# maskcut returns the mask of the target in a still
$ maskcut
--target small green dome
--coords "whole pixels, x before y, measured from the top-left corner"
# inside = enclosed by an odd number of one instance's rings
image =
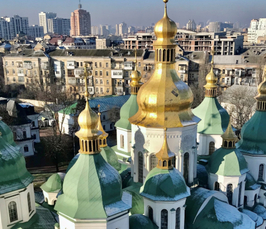
[[[125,104],[121,107],[120,114],[120,119],[116,122],[115,126],[119,128],[130,130],[131,130],[131,124],[128,119],[137,113],[138,110],[137,95],[132,94]]]
[[[62,185],[62,181],[60,175],[57,173],[49,177],[47,181],[40,187],[41,189],[47,192],[57,192],[61,189]]]
[[[237,147],[241,152],[251,154],[261,155],[266,154],[266,137],[265,133],[266,121],[266,112],[264,111],[256,111],[249,121],[243,125],[241,132],[241,140],[237,143]]]
[[[239,150],[235,149],[220,148],[214,152],[209,159],[208,166],[208,172],[211,173],[224,176],[240,176],[243,174],[248,172],[247,162]]]
[[[101,152],[100,152],[103,158],[112,166],[118,171],[121,169],[121,165],[118,161],[118,158],[116,154],[112,148],[108,146],[101,148]]]
[[[131,215],[138,214],[144,214],[144,202],[143,198],[140,194],[139,192],[142,185],[141,183],[133,183],[132,185],[122,190],[131,194],[132,196],[132,208],[130,210]]]
[[[33,179],[32,175],[27,171],[24,157],[23,156],[20,152],[18,147],[15,147],[6,142],[3,137],[0,137],[0,191],[0,195],[6,193],[25,188],[31,183],[32,183]]]
[[[201,104],[192,111],[194,115],[201,119],[202,120],[198,123],[197,132],[199,133],[211,135],[222,135],[225,131],[227,128],[230,118],[226,110],[221,106],[216,98],[205,97]]]
[[[127,210],[129,207],[121,200],[122,196],[122,188],[120,175],[115,169],[104,160],[101,154],[96,154],[90,155],[80,154],[76,162],[66,175],[63,184],[63,194],[59,196],[55,208],[58,211],[70,217],[78,219],[93,219],[106,218],[123,210]],[[119,205],[119,209],[116,205],[117,202]],[[118,212],[114,212],[116,208]]]
[[[6,124],[1,120],[0,121],[0,131],[2,135],[1,135],[4,140],[5,141],[13,146],[16,146],[14,141],[13,134],[13,133],[9,126]]]
[[[134,214],[136,215],[131,215],[129,218],[129,229],[158,229],[158,226],[149,219],[148,217],[141,214]]]
[[[174,168],[170,170],[160,169],[156,167],[154,169],[150,171],[145,181],[145,182],[140,191],[142,196],[143,196],[152,200],[157,201],[176,201],[187,197],[190,195],[190,191],[188,187],[187,187],[184,179],[182,175],[178,170]]]

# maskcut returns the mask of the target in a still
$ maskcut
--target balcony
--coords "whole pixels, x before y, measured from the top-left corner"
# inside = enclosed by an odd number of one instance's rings
[[[76,65],[76,62],[74,61],[67,61],[67,69],[75,69]]]
[[[41,64],[41,69],[44,70],[48,70],[49,66],[48,62],[44,62],[42,63]]]
[[[16,64],[18,68],[22,68],[23,66],[23,62],[17,62]]]
[[[133,70],[134,69],[134,65],[133,62],[124,62],[124,70]]]
[[[117,79],[122,79],[123,77],[123,70],[113,70],[111,71],[112,77],[112,78]]]
[[[89,94],[93,95],[95,92],[95,91],[94,87],[88,87]]]
[[[76,68],[74,71],[75,78],[76,77],[83,77],[84,73],[84,68]]]
[[[23,69],[24,68],[18,68],[18,76],[20,76],[24,77],[25,75]]]
[[[25,68],[30,70],[31,68],[32,70],[32,62],[30,61],[24,61],[23,66]]]
[[[68,84],[70,85],[74,85],[75,87],[76,83],[76,79],[74,78],[68,78]]]

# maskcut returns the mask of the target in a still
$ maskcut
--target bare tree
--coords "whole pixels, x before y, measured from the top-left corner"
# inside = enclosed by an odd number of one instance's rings
[[[254,97],[255,97],[257,93],[256,88],[252,87],[240,86],[233,86],[224,91],[223,93],[219,98],[222,103],[223,103],[225,110],[226,108],[228,112],[231,116],[231,119],[233,124],[237,129],[241,129],[244,124],[248,121],[254,112],[255,108],[255,101]]]

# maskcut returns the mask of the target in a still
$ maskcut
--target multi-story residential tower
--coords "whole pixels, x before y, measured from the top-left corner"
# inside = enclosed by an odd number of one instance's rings
[[[90,13],[83,9],[82,8],[81,4],[79,4],[79,9],[78,9],[71,13],[71,28],[70,35],[73,36],[87,35],[91,34],[91,20]]]
[[[52,18],[47,20],[48,28],[48,32],[49,32],[62,35],[70,35],[70,19],[60,18]]]
[[[33,25],[34,26],[30,26],[28,29],[28,35],[33,38],[39,37],[43,37],[44,35],[43,26]]]
[[[48,27],[48,19],[56,18],[57,14],[56,13],[48,12],[42,12],[40,13],[39,14],[39,25],[42,26],[43,26],[44,30],[44,34],[48,33],[49,32]]]

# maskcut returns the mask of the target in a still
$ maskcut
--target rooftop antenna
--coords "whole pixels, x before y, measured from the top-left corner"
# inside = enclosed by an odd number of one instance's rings
[[[81,0],[79,0],[79,3],[78,8],[81,9],[82,7]]]

